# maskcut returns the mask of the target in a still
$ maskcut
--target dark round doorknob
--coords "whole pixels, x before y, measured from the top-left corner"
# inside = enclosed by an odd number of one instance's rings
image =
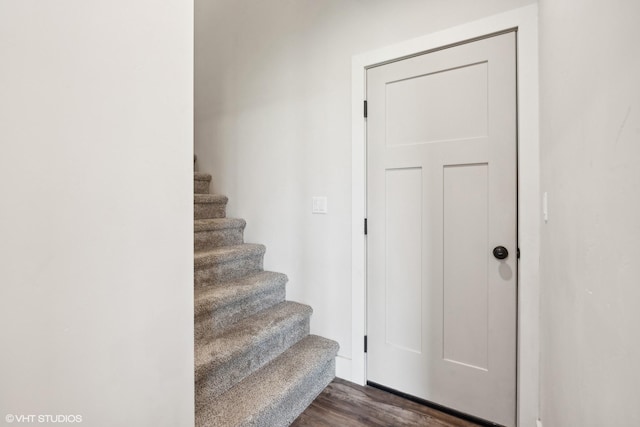
[[[493,249],[493,254],[496,259],[502,260],[508,257],[508,251],[505,247],[501,246],[498,246]]]

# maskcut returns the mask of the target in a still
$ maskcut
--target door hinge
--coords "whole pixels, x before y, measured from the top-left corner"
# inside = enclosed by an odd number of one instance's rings
[[[367,341],[367,337],[365,334],[364,339],[364,352],[367,353],[368,345]]]
[[[520,259],[520,248],[517,248],[517,253],[516,251],[517,259]]]
[[[366,219],[365,217],[364,222],[364,234],[367,235],[368,233],[367,217]]]
[[[364,100],[364,118],[367,118],[368,116],[368,107],[367,100]]]

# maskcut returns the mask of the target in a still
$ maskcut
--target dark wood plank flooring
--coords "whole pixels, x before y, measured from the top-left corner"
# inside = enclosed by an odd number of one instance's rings
[[[434,427],[470,427],[478,425],[403,398],[369,386],[360,386],[344,380],[336,378],[293,423],[291,427],[413,427],[417,426]]]

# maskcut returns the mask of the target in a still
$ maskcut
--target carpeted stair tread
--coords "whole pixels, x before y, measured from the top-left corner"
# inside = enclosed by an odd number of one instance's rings
[[[277,305],[264,310],[254,315],[244,319],[231,326],[220,335],[216,334],[215,331],[210,331],[210,336],[201,338],[195,355],[196,381],[206,373],[206,369],[214,365],[222,364],[235,358],[239,353],[243,352],[253,344],[261,341],[287,324],[292,324],[298,321],[311,316],[312,310],[310,306],[290,301],[285,301]]]
[[[194,221],[194,232],[201,232],[208,231],[229,229],[234,228],[243,228],[246,226],[246,222],[244,219],[236,218],[214,218],[212,219],[199,219]]]
[[[211,182],[212,177],[210,174],[198,172],[194,172],[194,180]]]
[[[202,396],[213,398],[227,390],[250,374],[268,363],[294,344],[309,334],[310,317],[312,313],[311,307],[293,302],[286,301],[242,320],[226,329],[222,335],[217,335],[212,331],[210,337],[199,338],[195,358],[195,375],[196,385]]]
[[[212,311],[245,299],[253,295],[262,293],[285,284],[289,280],[285,274],[268,271],[264,271],[227,282],[221,286],[215,287],[198,288],[194,290],[195,295],[194,297],[195,301],[194,314],[196,318],[209,313]]]
[[[208,194],[211,180],[211,175],[203,173],[197,173],[197,171],[194,175],[194,194]]]
[[[194,194],[194,203],[199,204],[225,204],[228,202],[228,198],[226,196],[217,194]]]
[[[222,218],[226,217],[226,206],[228,199],[226,196],[217,194],[201,194],[196,193],[194,196],[194,220],[213,218]],[[200,188],[196,188],[193,190],[202,192],[206,191],[208,193],[208,189]]]
[[[238,244],[240,245],[215,247],[204,252],[197,251],[194,256],[194,281],[196,287],[205,286],[217,286],[222,284],[227,281],[236,279],[250,274],[254,274],[263,270],[263,262],[265,250],[265,245],[249,244]]]
[[[283,301],[285,297],[285,286],[288,280],[287,276],[281,273],[263,271],[226,282],[218,286],[200,287],[196,288],[194,297],[195,301],[194,312],[196,323],[196,336],[204,335],[209,328],[220,330],[233,323]]]
[[[194,251],[200,252],[212,249],[217,247],[237,245],[244,243],[244,231],[246,223],[243,219],[233,218],[215,218],[211,219],[203,219],[195,220],[194,225]]]
[[[212,249],[211,250],[194,254],[194,266],[196,270],[200,268],[208,265],[228,262],[252,256],[264,255],[266,248],[263,244],[253,244],[245,243],[238,245],[221,247]]]
[[[283,427],[288,426],[325,387],[332,380],[338,346],[336,342],[318,336],[308,335],[271,362],[213,400],[204,399],[196,393],[196,425],[200,427]]]

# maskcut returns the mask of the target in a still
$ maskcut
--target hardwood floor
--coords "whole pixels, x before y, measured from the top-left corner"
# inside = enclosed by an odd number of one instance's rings
[[[417,426],[434,427],[470,427],[478,425],[403,398],[369,386],[360,386],[341,379],[336,378],[293,423],[290,427],[413,427]]]

